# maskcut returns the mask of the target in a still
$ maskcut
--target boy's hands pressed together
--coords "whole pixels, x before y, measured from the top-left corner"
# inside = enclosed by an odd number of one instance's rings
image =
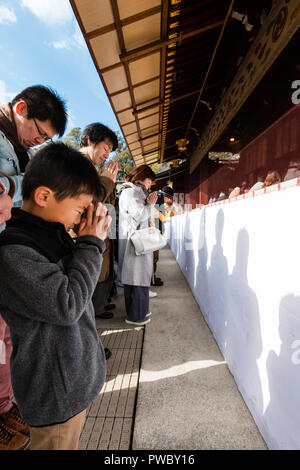
[[[107,216],[107,210],[105,206],[99,201],[96,206],[95,216],[93,215],[94,209],[94,204],[90,204],[87,210],[87,214],[86,218],[83,218],[80,224],[78,232],[78,236],[92,235],[97,237],[104,241],[107,236],[107,232],[112,220],[111,216]]]

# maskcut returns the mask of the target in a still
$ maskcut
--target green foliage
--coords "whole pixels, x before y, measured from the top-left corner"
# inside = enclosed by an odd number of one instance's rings
[[[123,137],[119,131],[116,132],[118,139],[118,147],[116,151],[109,157],[109,159],[117,162],[119,167],[118,180],[123,181],[125,175],[131,171],[135,166],[135,164],[132,158],[129,150]],[[80,148],[81,127],[74,127],[62,140],[66,144],[78,149]],[[101,165],[100,164],[100,168],[105,166],[105,164]]]
[[[63,142],[64,144],[72,146],[74,148],[78,149],[80,148],[80,144],[81,128],[79,127],[75,127],[64,137],[57,139],[55,137],[54,142]],[[41,149],[45,146],[49,144],[47,142],[33,148],[33,150],[35,153]]]
[[[126,174],[130,172],[135,166],[135,164],[132,158],[129,150],[123,137],[118,130],[116,133],[118,137],[118,142],[119,144],[114,156],[113,156],[109,159],[117,162],[119,167],[118,180],[122,180],[123,181]]]
[[[80,147],[80,143],[81,129],[80,127],[76,127],[72,129],[62,140],[65,144],[72,146],[74,148],[79,149]]]

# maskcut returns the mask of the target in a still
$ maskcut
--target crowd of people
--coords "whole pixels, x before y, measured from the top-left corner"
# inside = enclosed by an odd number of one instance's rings
[[[106,362],[112,354],[108,348],[104,349],[97,332],[95,318],[105,321],[113,316],[114,305],[112,300],[117,284],[124,289],[125,321],[128,325],[143,326],[152,321],[148,298],[158,295],[149,288],[163,285],[163,280],[156,275],[159,258],[158,249],[138,256],[130,237],[136,231],[155,225],[162,233],[164,221],[175,213],[173,202],[174,193],[171,183],[157,191],[151,191],[156,175],[147,164],[136,167],[127,174],[118,194],[116,188],[118,164],[108,156],[119,147],[116,134],[101,122],[87,125],[81,135],[79,151],[52,138],[63,136],[67,122],[66,104],[54,90],[41,85],[25,88],[11,102],[0,105],[0,396],[0,450],[19,450],[29,447],[33,450],[77,449],[88,406],[99,394],[106,377]],[[233,198],[280,182],[282,176],[276,171],[270,171],[265,175],[259,175],[255,184],[251,186],[245,181],[240,186],[219,192],[210,198],[209,203]],[[289,169],[289,177],[299,173],[298,164]],[[41,146],[36,153],[31,149]]]
[[[279,183],[282,181],[281,177],[278,171],[274,170],[267,172],[265,177],[263,173],[258,175],[257,180],[254,185],[250,185],[247,181],[243,181],[241,185],[234,188],[231,187],[223,190],[211,196],[208,203],[210,204],[216,202],[228,199],[231,199],[243,194],[265,188],[272,185]]]
[[[90,124],[82,132],[79,151],[53,139],[56,135],[62,137],[66,128],[67,118],[66,104],[54,90],[39,85],[26,88],[10,102],[0,106],[0,294],[0,450],[19,450],[29,446],[33,450],[77,449],[80,435],[85,421],[86,409],[99,393],[105,380],[107,360],[112,353],[104,348],[97,333],[95,317],[105,320],[113,316],[111,299],[116,285],[115,262],[117,258],[119,285],[124,288],[126,323],[139,326],[147,324],[151,319],[149,308],[150,285],[162,285],[163,281],[155,276],[159,253],[136,254],[130,238],[133,231],[154,225],[163,223],[172,211],[173,189],[168,185],[159,192],[150,190],[156,176],[148,165],[140,165],[127,174],[118,196],[118,241],[112,234],[112,221],[116,219],[116,180],[119,166],[113,161],[105,162],[118,145],[117,134],[101,123]],[[31,148],[45,143],[36,153]],[[106,162],[101,171],[98,166]],[[162,197],[160,206],[156,203]]]

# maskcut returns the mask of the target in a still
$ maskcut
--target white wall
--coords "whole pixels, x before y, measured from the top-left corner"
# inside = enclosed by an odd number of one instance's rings
[[[224,356],[240,390],[269,448],[274,449],[300,449],[300,209],[300,186],[210,207],[176,216],[170,219],[169,230],[170,246],[210,328]]]

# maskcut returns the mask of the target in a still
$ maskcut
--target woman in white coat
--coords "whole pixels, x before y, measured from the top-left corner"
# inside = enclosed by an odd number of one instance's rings
[[[152,182],[155,178],[155,174],[148,165],[142,165],[133,169],[125,178],[125,182],[120,189],[119,204],[119,246],[118,279],[124,286],[125,303],[127,316],[126,323],[137,325],[144,325],[150,322],[149,301],[149,289],[153,272],[153,253],[137,256],[130,238],[132,234],[136,229],[140,229],[148,227],[153,216],[154,206],[157,200],[157,196],[156,192],[149,195],[149,190],[151,186]]]

